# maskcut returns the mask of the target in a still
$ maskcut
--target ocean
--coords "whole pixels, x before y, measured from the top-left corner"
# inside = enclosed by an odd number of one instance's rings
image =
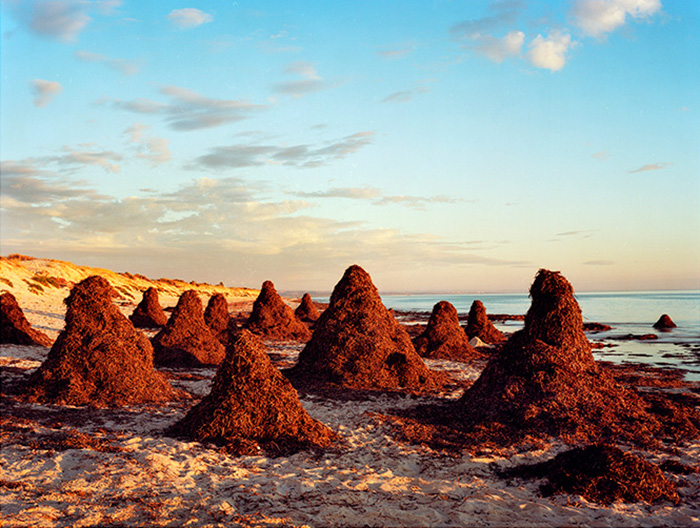
[[[686,379],[700,382],[700,290],[688,291],[665,291],[576,293],[576,298],[581,306],[584,322],[596,322],[613,326],[612,330],[588,335],[590,340],[615,346],[594,350],[595,358],[618,363],[642,363],[660,367],[682,368],[688,371]],[[384,305],[395,310],[430,312],[438,301],[444,300],[453,304],[460,315],[467,314],[474,300],[481,300],[489,314],[524,315],[531,304],[528,294],[382,294]],[[668,314],[679,327],[669,332],[659,332],[651,327],[662,314]],[[614,338],[629,335],[656,334],[658,339],[646,341],[623,341]],[[495,325],[502,331],[513,332],[522,326],[522,322],[508,321]]]

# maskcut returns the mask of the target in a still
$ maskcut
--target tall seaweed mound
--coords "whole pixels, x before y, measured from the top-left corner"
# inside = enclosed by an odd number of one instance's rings
[[[74,405],[116,406],[165,401],[174,398],[175,392],[164,378],[153,367],[153,350],[147,338],[137,330],[111,301],[118,294],[103,277],[91,276],[77,284],[66,299],[67,308],[65,327],[53,345],[45,361],[26,383],[29,400]]]
[[[346,270],[344,275],[335,287],[331,296],[329,307],[322,313],[312,337],[300,354],[297,365],[288,371],[291,377],[303,381],[313,380],[332,383],[355,389],[406,389],[416,391],[432,389],[439,383],[434,374],[430,372],[416,352],[407,333],[386,309],[368,273],[354,264]]]
[[[512,473],[527,477],[546,478],[549,482],[540,487],[545,496],[562,493],[579,495],[592,502],[608,504],[618,501],[652,503],[665,500],[678,504],[680,500],[676,486],[664,476],[659,467],[631,453],[625,452],[615,446],[600,444],[594,444],[577,448],[561,453],[551,460],[534,465],[515,468]]]
[[[0,344],[9,344],[50,347],[53,341],[44,333],[31,327],[16,299],[10,292],[3,292],[0,296]]]
[[[305,293],[302,298],[301,302],[295,311],[295,314],[298,319],[304,322],[313,323],[317,321],[320,316],[320,314],[316,306],[313,302],[309,293]]]
[[[311,336],[310,331],[295,315],[291,307],[284,303],[271,281],[264,281],[259,295],[254,303],[250,316],[244,325],[245,328],[265,339],[307,341]]]
[[[225,445],[242,446],[253,442],[269,449],[286,451],[311,446],[328,446],[335,435],[331,430],[308,415],[301,405],[296,391],[289,382],[272,364],[260,339],[249,331],[244,330],[231,336],[225,357],[214,378],[210,393],[189,411],[187,415],[168,430],[168,434],[200,441],[210,441]]]
[[[453,305],[446,301],[439,301],[434,307],[425,330],[422,334],[415,338],[413,342],[416,350],[423,357],[438,359],[448,359],[464,361],[468,361],[481,356],[469,343],[469,339],[459,323],[457,311]]]
[[[224,295],[219,292],[210,297],[206,308],[204,312],[204,319],[212,334],[221,342],[225,345],[228,339],[228,327],[230,319],[228,308],[228,304]]]
[[[501,343],[505,339],[502,333],[494,327],[493,323],[488,318],[485,307],[481,301],[475,299],[471,306],[465,331],[470,340],[477,337],[486,344],[496,344]]]
[[[130,316],[130,319],[136,328],[158,328],[166,325],[168,319],[160,304],[157,289],[151,286],[144,292],[142,300]]]
[[[619,437],[635,440],[652,438],[652,431],[660,426],[659,422],[645,411],[644,404],[637,394],[623,388],[597,366],[592,355],[590,345],[584,334],[581,311],[571,285],[560,273],[540,269],[530,289],[532,303],[526,315],[524,328],[513,335],[489,362],[480,376],[458,401],[464,426],[473,429],[483,428],[492,432],[499,429],[508,435],[521,437],[527,434],[560,436],[568,440],[596,440],[600,438]]]
[[[180,367],[199,367],[220,364],[225,355],[225,348],[212,334],[204,319],[201,299],[194,290],[187,290],[181,295],[175,308],[167,324],[153,339],[156,364],[165,366]]]
[[[669,330],[678,326],[676,325],[668,314],[663,314],[659,319],[652,327],[658,330]]]

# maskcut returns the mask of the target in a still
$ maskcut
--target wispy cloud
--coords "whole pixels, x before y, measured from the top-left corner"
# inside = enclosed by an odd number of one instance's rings
[[[491,2],[489,8],[492,14],[481,18],[466,20],[455,24],[449,29],[453,39],[458,40],[474,40],[485,34],[498,30],[506,26],[511,26],[516,23],[520,14],[524,7],[522,2],[513,1],[509,2]]]
[[[637,19],[647,18],[661,12],[661,0],[577,0],[572,4],[571,14],[576,24],[585,34],[595,37],[600,37],[617,29],[626,23],[627,16]]]
[[[132,62],[124,59],[113,59],[101,54],[94,53],[82,50],[75,52],[75,56],[79,59],[86,62],[102,63],[124,75],[135,75],[139,70],[138,66]]]
[[[516,57],[520,55],[525,39],[525,34],[521,31],[514,30],[507,33],[504,37],[500,38],[494,37],[490,35],[481,35],[474,38],[471,47],[474,51],[486,57],[494,62],[499,63],[510,57]]]
[[[418,210],[424,210],[427,205],[438,203],[445,204],[463,202],[461,199],[442,195],[430,196],[386,195],[376,188],[372,187],[336,187],[321,191],[299,192],[290,193],[299,198],[314,199],[347,199],[365,201],[374,205],[383,206],[391,204],[403,205]]]
[[[553,71],[557,71],[563,68],[566,63],[568,51],[577,44],[571,40],[571,37],[569,34],[558,31],[554,31],[546,37],[539,35],[529,44],[529,49],[527,55],[529,62],[536,67]]]
[[[582,263],[584,264],[582,265],[591,266],[610,266],[615,264],[615,262],[610,260],[590,260]]]
[[[395,92],[385,97],[381,102],[384,103],[404,103],[412,101],[416,96],[427,93],[429,92],[428,83],[433,82],[432,80],[426,80],[415,83],[415,88]]]
[[[73,255],[88,251],[93,255],[102,253],[134,260],[145,257],[154,267],[154,273],[166,273],[175,256],[197,254],[200,273],[210,274],[228,281],[230,277],[221,277],[221,261],[240,273],[235,282],[252,282],[252,286],[272,277],[282,283],[313,269],[314,284],[328,282],[330,287],[350,263],[357,262],[367,267],[371,273],[397,273],[418,261],[427,266],[436,265],[463,268],[477,265],[500,266],[523,266],[522,261],[493,258],[476,253],[481,250],[468,243],[464,244],[421,233],[407,233],[394,229],[371,229],[359,222],[345,222],[303,214],[310,204],[302,200],[264,200],[258,183],[234,178],[200,178],[182,186],[174,192],[149,191],[144,195],[121,199],[97,194],[77,181],[51,180],[36,174],[17,174],[9,192],[2,195],[3,211],[10,227],[4,230],[3,244],[8,250],[40,246],[57,255]]]
[[[13,11],[21,25],[39,36],[58,40],[67,43],[76,41],[79,35],[88,25],[92,20],[89,12],[94,11],[102,15],[113,15],[116,8],[122,4],[121,0],[21,0],[7,2],[9,8]]]
[[[591,157],[600,161],[604,161],[610,158],[610,153],[606,150],[602,151],[600,151],[593,154]]]
[[[177,9],[170,12],[167,18],[179,29],[191,29],[213,21],[213,16],[198,9],[194,8],[185,8],[181,9]]]
[[[165,86],[160,89],[160,93],[171,99],[167,104],[143,98],[129,101],[111,101],[114,107],[136,113],[158,115],[164,116],[166,122],[171,129],[182,131],[188,131],[215,127],[243,120],[255,112],[265,109],[265,105],[259,105],[239,100],[227,100],[210,98],[188,89],[175,86]]]
[[[269,164],[278,164],[303,168],[313,168],[322,166],[334,160],[342,159],[368,145],[372,142],[374,132],[364,131],[328,143],[317,145],[304,144],[289,146],[283,146],[267,144],[240,144],[210,148],[209,153],[197,158],[187,166],[192,169],[232,169]]]
[[[662,162],[656,162],[658,163],[646,164],[636,169],[628,171],[628,173],[637,173],[641,172],[659,170],[664,169],[673,164],[672,163]]]
[[[43,107],[50,103],[63,89],[62,85],[60,83],[53,81],[49,81],[41,79],[36,79],[31,82],[32,89],[34,94],[34,105],[38,107]]]
[[[399,59],[403,58],[415,51],[416,47],[414,44],[410,46],[402,47],[403,48],[387,49],[381,50],[377,52],[378,55],[386,59],[392,60]]]
[[[295,97],[299,97],[328,88],[328,84],[324,81],[318,73],[314,64],[303,61],[299,61],[290,64],[284,70],[286,74],[293,75],[302,78],[297,80],[287,81],[275,84],[273,88],[275,92]]]
[[[151,137],[145,136],[149,126],[140,123],[136,123],[130,127],[125,132],[129,142],[134,146],[137,157],[148,161],[153,167],[166,163],[171,160],[172,154],[169,148],[169,141],[165,138]]]

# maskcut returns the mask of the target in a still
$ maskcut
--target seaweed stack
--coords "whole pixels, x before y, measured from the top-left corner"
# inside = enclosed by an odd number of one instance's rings
[[[243,327],[265,339],[307,341],[311,336],[309,329],[295,315],[293,310],[280,297],[271,281],[264,281],[260,293],[254,304],[250,315]]]
[[[3,292],[0,296],[0,344],[9,344],[50,347],[53,341],[44,333],[31,327],[16,299],[10,292]]]
[[[533,302],[526,315],[524,328],[513,334],[487,365],[481,375],[458,402],[462,423],[465,428],[515,439],[530,434],[560,436],[568,440],[597,440],[603,438],[622,438],[649,442],[661,425],[655,417],[646,412],[646,404],[637,393],[622,387],[608,374],[599,368],[592,355],[590,345],[583,332],[582,314],[571,285],[560,273],[540,269],[529,291]]]
[[[159,302],[158,293],[155,287],[150,287],[144,292],[142,300],[131,315],[129,317],[135,327],[142,328],[159,328],[166,325],[168,319]]]
[[[174,367],[199,367],[216,365],[220,364],[225,355],[225,348],[212,334],[204,319],[202,302],[195,290],[187,290],[181,295],[175,308],[166,326],[152,339],[155,352],[155,360],[158,365]]]
[[[220,293],[216,293],[210,297],[206,308],[204,312],[204,319],[211,332],[222,344],[226,345],[228,338],[230,320],[230,316],[228,310],[228,304],[224,295]]]
[[[482,356],[469,343],[467,335],[460,326],[457,311],[453,305],[446,301],[439,301],[434,307],[424,332],[413,340],[416,351],[423,357],[435,359],[449,359],[463,361],[468,361]]]
[[[467,324],[465,330],[466,334],[470,340],[477,337],[486,344],[496,344],[501,343],[505,339],[502,333],[494,327],[493,323],[488,318],[485,307],[481,301],[475,300],[472,304],[469,312]]]
[[[175,397],[176,393],[162,375],[153,369],[153,350],[147,338],[133,326],[112,301],[118,294],[103,277],[91,276],[77,284],[66,299],[67,308],[65,327],[53,345],[46,360],[28,380],[26,388],[29,400],[74,405],[117,406],[166,401]]]
[[[210,393],[191,409],[186,416],[169,429],[169,434],[199,441],[209,441],[238,450],[255,453],[258,446],[271,451],[293,451],[301,448],[329,445],[335,436],[331,430],[308,415],[301,405],[296,391],[289,382],[272,364],[260,339],[249,331],[243,330],[230,338],[225,357],[215,376]]]
[[[306,323],[315,323],[321,315],[313,302],[309,293],[305,293],[303,296],[299,305],[295,310],[295,314],[298,319]]]
[[[353,389],[390,390],[404,389],[417,392],[435,388],[440,382],[438,377],[427,368],[415,350],[407,333],[383,305],[377,290],[367,272],[356,264],[348,268],[332,292],[330,303],[317,322],[314,334],[300,354],[297,365],[288,371],[291,377],[302,382],[311,381],[335,384]]]

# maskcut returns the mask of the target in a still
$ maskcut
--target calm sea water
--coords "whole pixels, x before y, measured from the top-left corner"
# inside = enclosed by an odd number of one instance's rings
[[[687,378],[700,382],[700,291],[650,291],[638,292],[577,293],[576,297],[582,309],[584,322],[596,322],[611,325],[613,330],[589,335],[589,339],[613,345],[593,352],[598,359],[622,363],[629,362],[650,364],[655,366],[683,368],[688,370]],[[473,301],[479,299],[490,314],[524,315],[531,304],[527,294],[416,294],[407,295],[384,294],[381,298],[387,307],[402,311],[416,311],[431,312],[433,307],[438,301],[445,300],[453,304],[460,314],[467,314]],[[663,313],[669,315],[679,327],[669,332],[658,332],[651,327]],[[652,341],[622,341],[614,338],[627,335],[656,334],[658,338]],[[503,331],[512,332],[521,327],[521,322],[510,321],[496,326]]]

